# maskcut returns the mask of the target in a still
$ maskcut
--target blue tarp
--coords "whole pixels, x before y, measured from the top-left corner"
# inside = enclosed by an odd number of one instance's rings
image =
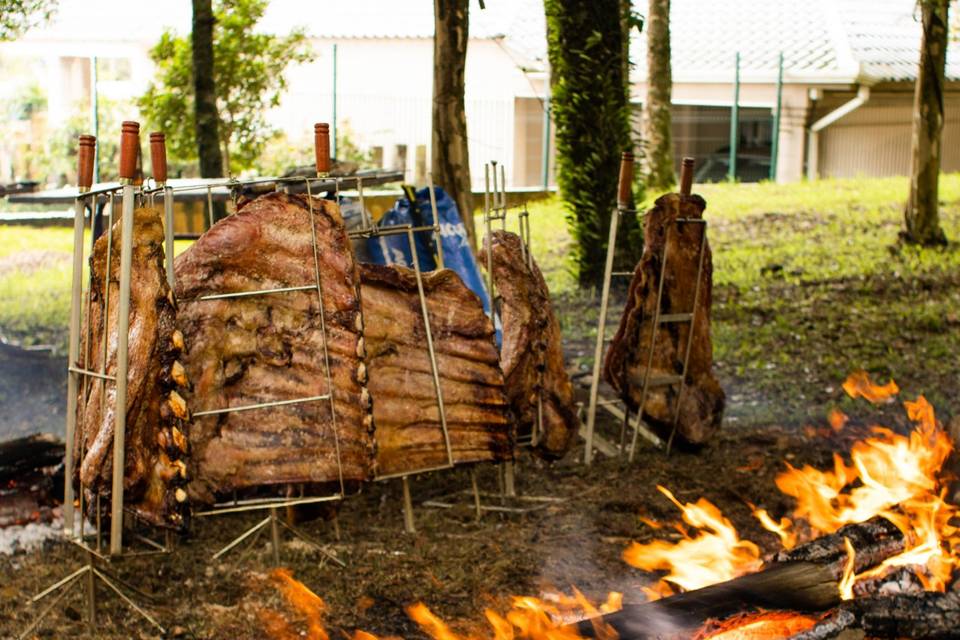
[[[441,187],[435,187],[435,195],[440,223],[440,231],[445,268],[454,270],[468,287],[481,298],[485,312],[490,313],[490,302],[475,258],[470,248],[466,231],[455,203]],[[392,209],[381,218],[378,225],[382,227],[409,224],[416,227],[434,225],[434,216],[427,187],[416,192],[416,209],[412,211],[409,199],[405,197],[399,198]],[[377,264],[413,267],[413,260],[407,236],[402,234],[371,238],[367,241],[370,258]],[[415,233],[415,243],[419,265],[422,271],[430,271],[437,268],[433,235],[429,230]]]

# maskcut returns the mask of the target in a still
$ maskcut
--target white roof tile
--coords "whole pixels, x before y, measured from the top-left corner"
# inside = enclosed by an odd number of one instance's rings
[[[871,83],[888,80],[911,80],[915,78],[921,38],[919,16],[915,14],[916,0],[722,0],[671,0],[671,29],[672,69],[674,82],[732,81],[735,52],[741,53],[741,78],[745,80],[770,81],[776,77],[778,55],[782,50],[785,61],[784,82],[818,82]],[[645,33],[631,39],[631,56],[636,63],[634,79],[643,80],[646,76]],[[948,47],[948,78],[960,80],[960,41]],[[952,0],[951,10],[955,17],[959,8],[956,0]]]

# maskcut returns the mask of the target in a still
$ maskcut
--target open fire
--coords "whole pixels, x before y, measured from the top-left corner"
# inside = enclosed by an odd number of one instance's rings
[[[943,592],[949,587],[960,556],[960,530],[954,523],[958,507],[947,501],[942,468],[952,450],[952,442],[936,421],[933,407],[922,397],[904,403],[909,419],[917,426],[906,436],[883,427],[873,427],[871,436],[854,443],[847,460],[835,454],[832,469],[787,466],[776,480],[777,488],[797,502],[791,517],[777,520],[763,509],[753,507],[753,513],[763,527],[779,537],[784,552],[861,523],[886,520],[902,534],[896,550],[877,562],[861,557],[852,538],[844,536],[835,597],[846,600],[875,593],[884,580],[905,581],[927,592]],[[672,526],[683,536],[678,542],[633,543],[623,552],[626,563],[646,571],[662,571],[662,578],[645,592],[651,601],[730,581],[767,568],[758,545],[741,537],[729,519],[704,497],[690,504],[678,500],[666,487],[657,489],[679,509],[682,522]],[[576,619],[591,618],[592,637],[611,638],[618,634],[604,622],[603,615],[621,609],[621,595],[613,593],[599,607],[575,590],[573,595],[549,598],[515,597],[508,612],[485,611],[487,629],[466,633],[456,632],[421,602],[408,607],[407,614],[434,640],[471,640],[488,637],[498,640],[530,639],[557,640],[582,637],[584,627],[569,624]],[[829,615],[760,610],[709,621],[687,637],[733,640],[788,638],[809,630]],[[271,578],[295,611],[306,620],[308,638],[327,639],[321,620],[324,602],[282,569]],[[876,402],[890,402],[899,390],[894,382],[876,386],[862,371],[852,374],[843,385],[848,395]],[[285,638],[288,631],[269,612],[261,619],[273,638]],[[847,417],[835,411],[829,418],[832,429],[842,429]],[[353,640],[376,640],[371,634],[356,631]],[[660,529],[666,525],[646,520],[647,525]]]

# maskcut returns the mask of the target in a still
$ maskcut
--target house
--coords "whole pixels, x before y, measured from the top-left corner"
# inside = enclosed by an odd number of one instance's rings
[[[749,180],[768,178],[772,162],[773,116],[776,109],[779,56],[783,55],[782,105],[775,168],[777,182],[791,182],[802,178],[901,175],[909,174],[913,95],[922,37],[915,0],[723,0],[671,0],[671,49],[673,88],[673,133],[677,159],[686,154],[700,159],[700,179],[721,179],[726,174],[737,52],[740,58],[738,179]],[[960,171],[960,42],[949,45],[945,95],[942,170]],[[631,54],[636,63],[633,90],[638,102],[646,95],[645,35],[634,40]],[[954,0],[950,11],[956,20],[959,8]]]
[[[743,182],[768,178],[774,166],[778,182],[817,176],[895,175],[909,172],[913,90],[921,38],[914,0],[671,0],[674,137],[677,159],[687,154],[699,159],[698,181],[726,178],[737,53],[740,59],[737,176]],[[272,0],[260,28],[282,34],[299,25],[309,33],[316,60],[288,70],[288,92],[269,118],[295,145],[308,146],[314,121],[330,121],[385,168],[405,170],[408,180],[423,184],[429,166],[433,46],[433,3],[428,0],[353,0],[349,2]],[[484,187],[483,164],[496,159],[505,169],[508,187],[535,187],[553,183],[553,148],[547,102],[549,82],[542,0],[483,0],[471,0],[466,95],[471,172],[475,190]],[[186,34],[190,28],[190,2],[169,0],[159,12],[145,0],[127,0],[120,12],[111,0],[61,0],[55,20],[15,42],[0,44],[0,58],[5,72],[16,67],[45,88],[48,98],[47,126],[63,121],[76,103],[90,100],[90,56],[98,56],[98,91],[120,101],[143,92],[153,70],[147,53],[165,27]],[[945,103],[943,170],[960,171],[960,42],[949,49]],[[646,95],[645,34],[632,34],[631,96],[638,114]],[[772,159],[779,54],[784,55],[777,157]],[[0,176],[7,178],[12,171],[10,143],[0,140]],[[0,73],[0,89],[8,96],[24,74]],[[635,1],[637,12],[645,13],[645,3]]]

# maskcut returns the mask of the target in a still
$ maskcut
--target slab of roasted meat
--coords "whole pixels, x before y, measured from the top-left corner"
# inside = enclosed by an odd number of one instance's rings
[[[164,236],[160,213],[152,209],[135,210],[129,315],[124,487],[124,506],[154,525],[182,527],[187,510],[187,467],[185,463],[188,451],[187,408],[184,397],[188,377],[179,361],[185,344],[175,325],[176,309],[165,275],[163,242]],[[81,383],[75,449],[77,480],[87,499],[89,516],[97,506],[92,496],[99,493],[102,513],[109,514],[116,407],[116,384],[88,377]],[[106,355],[106,375],[117,374],[117,334],[120,264],[120,220],[116,220],[110,233],[97,239],[90,261],[91,275],[90,301],[82,330],[81,367],[100,372]],[[109,288],[105,286],[108,240],[110,244]]]
[[[370,391],[376,427],[378,469],[381,475],[415,472],[448,464],[448,456],[443,434],[414,270],[404,267],[361,264],[361,286]],[[512,423],[490,322],[478,297],[470,291],[453,271],[444,270],[421,274],[439,373],[448,433],[455,463],[504,460],[512,458]]]
[[[565,369],[559,323],[555,317],[547,286],[537,265],[525,255],[520,236],[500,229],[484,239],[484,251],[491,242],[494,289],[498,295],[503,334],[500,361],[519,434],[531,434],[538,420],[538,411],[542,411],[542,430],[538,435],[535,450],[548,458],[560,457],[566,452],[579,428],[579,421],[574,403],[572,386]]]
[[[195,412],[199,412],[333,394],[333,404],[328,399],[195,417],[190,439],[194,452],[191,494],[201,501],[211,502],[216,495],[240,489],[277,485],[326,484],[370,479],[374,469],[373,424],[366,375],[356,264],[337,205],[313,198],[311,208],[306,197],[272,193],[244,203],[238,213],[218,222],[175,261],[179,307],[178,322],[188,345],[183,361],[194,388],[187,398]],[[202,299],[211,295],[300,287],[304,289],[241,297]],[[316,284],[314,232],[323,300],[322,314]],[[324,363],[329,355],[329,384]]]
[[[606,356],[603,376],[636,412],[640,403],[652,337],[657,330],[647,396],[642,408],[644,419],[664,436],[670,432],[680,387],[674,378],[681,373],[688,340],[692,340],[688,370],[676,425],[676,433],[689,443],[697,444],[705,441],[720,427],[725,395],[712,371],[712,345],[710,331],[710,317],[712,286],[712,260],[709,245],[706,246],[698,300],[694,311],[700,241],[703,225],[696,223],[676,223],[678,218],[702,218],[706,203],[699,195],[667,194],[658,199],[646,216],[644,231],[644,252],[631,280],[625,311]],[[665,322],[655,329],[654,324],[658,288],[661,277],[665,277],[661,314],[682,314],[695,312],[695,326],[691,337],[689,322]],[[667,253],[667,267],[665,275],[662,266],[665,249]]]

